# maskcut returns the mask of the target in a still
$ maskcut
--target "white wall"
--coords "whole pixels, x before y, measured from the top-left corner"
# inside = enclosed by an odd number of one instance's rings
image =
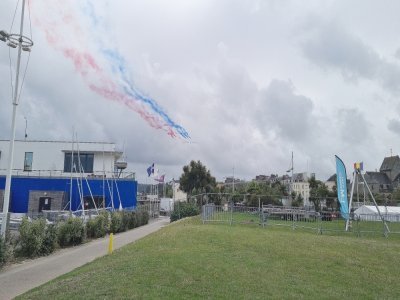
[[[64,160],[65,152],[72,152],[72,142],[56,141],[15,141],[14,152],[13,174],[16,175],[44,176],[48,175],[57,176],[71,176],[68,172],[64,173]],[[108,178],[114,169],[114,161],[120,157],[121,153],[115,150],[115,143],[93,142],[79,142],[79,152],[89,152],[94,153],[94,158],[93,173],[97,175],[102,175],[104,169]],[[8,163],[9,140],[0,140],[0,175],[6,175],[6,171]],[[32,172],[23,172],[24,166],[25,152],[33,152]],[[74,145],[74,154],[77,150],[76,142]]]
[[[180,184],[176,182],[173,185],[173,197],[175,201],[186,201],[187,199],[187,194],[181,190],[180,189]]]

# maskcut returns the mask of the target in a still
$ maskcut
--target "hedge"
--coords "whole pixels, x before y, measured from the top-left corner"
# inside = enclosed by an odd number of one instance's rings
[[[183,202],[179,202],[175,203],[174,208],[171,214],[170,221],[173,222],[186,217],[198,215],[200,214],[200,211],[196,204]]]
[[[85,241],[86,235],[86,229],[84,224],[82,220],[78,218],[70,218],[65,221],[59,223],[57,227],[58,242],[61,247],[71,246],[80,244]]]
[[[39,219],[30,221],[25,217],[22,222],[19,228],[19,234],[17,254],[18,256],[33,257],[51,254],[55,250],[56,246],[57,236],[56,231],[54,225],[46,226],[46,219]]]

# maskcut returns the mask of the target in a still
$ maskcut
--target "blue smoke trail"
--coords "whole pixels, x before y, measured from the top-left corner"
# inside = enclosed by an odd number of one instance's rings
[[[111,61],[116,68],[121,78],[125,84],[123,88],[125,93],[137,99],[142,101],[146,104],[164,120],[167,124],[178,132],[182,137],[186,139],[190,138],[190,137],[186,130],[181,126],[175,123],[163,110],[152,98],[145,96],[137,90],[137,88],[133,85],[128,72],[125,66],[126,65],[124,60],[117,51],[107,49],[102,51],[105,56]]]
[[[126,63],[124,59],[117,50],[108,49],[102,46],[102,41],[97,41],[100,45],[100,51],[110,63],[112,69],[120,78],[124,84],[123,89],[126,94],[146,104],[154,112],[159,115],[164,122],[178,133],[182,137],[185,139],[190,139],[188,132],[181,126],[173,121],[157,103],[155,100],[142,94],[135,86],[126,67]],[[101,19],[96,14],[93,5],[90,1],[84,1],[82,8],[83,12],[89,17],[93,27],[103,29],[104,32],[107,29],[102,24]]]

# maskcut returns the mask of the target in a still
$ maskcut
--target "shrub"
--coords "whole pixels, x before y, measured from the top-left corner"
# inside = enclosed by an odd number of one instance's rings
[[[111,217],[110,230],[111,233],[117,233],[121,231],[122,223],[122,213],[118,211],[115,211],[111,213]]]
[[[85,227],[82,220],[78,218],[70,218],[65,221],[58,224],[57,232],[59,245],[63,247],[72,245],[76,245],[80,244],[85,240],[86,234]]]
[[[29,257],[33,257],[41,255],[42,246],[45,236],[46,223],[44,219],[38,219],[31,222],[25,217],[22,222],[19,228],[19,255]]]
[[[149,219],[149,215],[148,211],[141,211],[140,214],[140,224],[139,222],[138,226],[142,226],[148,224]]]
[[[173,222],[186,217],[198,215],[200,212],[199,208],[194,204],[192,203],[178,202],[174,205],[174,209],[171,214],[170,221]]]
[[[130,212],[126,211],[122,211],[121,214],[121,225],[120,230],[121,232],[126,231],[129,229],[130,216]]]
[[[55,225],[51,224],[46,226],[45,233],[40,252],[41,255],[48,255],[50,254],[56,249],[57,245],[57,229]]]
[[[89,220],[86,224],[87,237],[90,238],[97,238],[104,237],[109,230],[109,216],[107,212],[103,212],[98,215],[98,216],[94,218]]]
[[[4,264],[6,260],[6,244],[1,234],[0,237],[0,266]]]
[[[129,229],[134,229],[132,228],[138,227],[138,222],[137,215],[135,211],[130,211],[129,214],[128,230]]]

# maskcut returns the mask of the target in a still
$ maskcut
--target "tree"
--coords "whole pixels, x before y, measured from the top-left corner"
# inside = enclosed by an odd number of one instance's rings
[[[325,200],[329,194],[329,193],[328,189],[324,183],[320,181],[315,179],[315,177],[311,177],[309,181],[310,191],[310,195],[309,199],[314,205],[314,207],[316,211],[320,211],[321,207],[321,200]]]
[[[292,201],[292,206],[295,207],[299,207],[303,206],[303,198],[301,194],[298,194],[296,198],[294,198],[296,199]]]
[[[192,160],[189,165],[185,165],[183,168],[183,172],[179,180],[180,184],[180,189],[188,194],[189,197],[196,194],[207,193],[213,192],[216,187],[216,179],[211,175],[209,170],[199,161],[194,161]]]

